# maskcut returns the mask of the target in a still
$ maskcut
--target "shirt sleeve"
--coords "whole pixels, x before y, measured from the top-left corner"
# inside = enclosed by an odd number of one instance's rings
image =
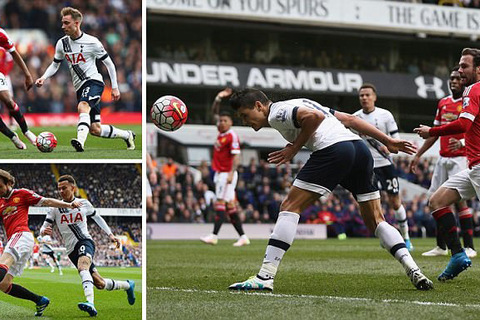
[[[466,89],[464,94],[463,101],[463,109],[460,114],[458,118],[465,118],[473,122],[478,114],[479,112],[479,102],[480,94],[478,85],[473,85]]]
[[[399,138],[398,127],[396,122],[391,112],[388,112],[387,117],[387,121],[386,125],[388,134],[392,137],[396,139]]]
[[[294,106],[283,104],[279,104],[281,105],[271,106],[270,110],[271,114],[269,115],[270,121],[270,125],[274,128],[278,130],[295,129],[299,129],[300,127],[297,121],[296,117],[298,110],[299,106]]]
[[[102,61],[109,57],[109,56],[105,49],[104,48],[103,44],[99,41],[97,41],[94,46],[93,52],[95,56],[98,60],[102,60]]]
[[[65,54],[63,49],[63,45],[61,40],[60,40],[58,41],[57,41],[55,49],[54,60],[55,63],[59,63],[63,61]]]
[[[441,101],[443,101],[443,99],[439,101],[437,108],[436,113],[433,124],[434,126],[438,126],[441,125]]]
[[[5,31],[4,29],[0,29],[0,46],[6,49],[10,53],[15,51],[15,45],[8,35]]]
[[[33,191],[27,189],[23,189],[22,191],[22,195],[23,199],[28,206],[32,206],[41,205],[41,203],[44,198]]]
[[[240,154],[240,141],[238,136],[236,133],[232,132],[231,135],[231,143],[230,150],[231,154]]]

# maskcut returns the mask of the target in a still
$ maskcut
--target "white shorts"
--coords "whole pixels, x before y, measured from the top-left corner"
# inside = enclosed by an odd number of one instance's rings
[[[227,185],[227,179],[230,172],[216,172],[214,177],[214,181],[216,190],[216,200],[222,200],[226,202],[230,202],[235,200],[235,188],[237,183],[238,177],[238,173],[235,171],[233,175],[233,179],[231,183]]]
[[[11,94],[12,92],[12,87],[10,79],[4,75],[4,74],[0,72],[0,92],[3,91],[9,91]]]
[[[447,188],[457,190],[463,200],[468,200],[476,196],[480,199],[480,164],[478,164],[471,169],[466,169],[451,177],[441,186]]]
[[[446,181],[451,177],[456,174],[466,169],[467,169],[467,161],[466,157],[440,157],[435,166],[435,168],[432,176],[431,185],[428,192],[433,193]]]
[[[23,231],[25,232],[18,232],[12,235],[5,248],[4,252],[8,253],[14,257],[15,261],[13,265],[9,269],[8,273],[15,277],[21,275],[25,266],[29,259],[32,253],[34,245],[34,238],[31,232]]]

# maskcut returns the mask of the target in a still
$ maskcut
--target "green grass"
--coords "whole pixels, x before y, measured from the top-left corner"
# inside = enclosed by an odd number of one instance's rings
[[[34,127],[30,128],[33,133],[38,134],[44,131],[52,132],[57,138],[58,144],[54,151],[50,153],[42,153],[28,142],[19,129],[16,131],[20,138],[27,146],[27,150],[18,150],[8,138],[0,133],[0,158],[3,159],[141,159],[142,155],[142,125],[122,125],[117,128],[132,130],[136,133],[136,138],[135,142],[136,146],[136,150],[127,150],[125,142],[121,139],[105,139],[89,135],[87,139],[85,152],[81,153],[75,151],[70,142],[71,138],[76,138],[76,127],[72,126],[62,127]]]
[[[231,240],[223,240],[216,246],[207,246],[198,241],[148,241],[147,246],[147,317],[153,319],[162,314],[162,319],[357,319],[463,319],[479,319],[480,309],[480,270],[477,258],[473,260],[473,267],[463,273],[456,279],[447,283],[440,283],[436,279],[448,262],[449,257],[422,257],[421,253],[434,247],[434,239],[413,239],[415,250],[412,255],[423,271],[434,283],[435,289],[431,291],[418,291],[410,282],[399,263],[388,253],[380,247],[377,239],[348,239],[343,241],[331,239],[327,240],[296,240],[284,257],[275,281],[275,294],[231,293],[226,289],[231,283],[245,280],[259,271],[267,240],[257,240],[247,247],[234,248]]]
[[[14,279],[14,282],[19,284],[38,294],[47,296],[51,301],[44,313],[43,319],[81,319],[89,318],[88,313],[78,310],[77,303],[85,300],[80,278],[76,269],[70,268],[64,269],[64,275],[60,277],[57,273],[50,273],[50,268],[25,270],[22,276]],[[108,291],[95,289],[95,305],[98,312],[97,319],[142,319],[142,313],[142,272],[141,268],[99,268],[99,272],[103,277],[122,280],[128,279],[136,281],[136,303],[132,306],[128,304],[126,294],[123,290]],[[31,301],[18,299],[2,293],[0,301],[0,319],[34,319],[35,307]]]

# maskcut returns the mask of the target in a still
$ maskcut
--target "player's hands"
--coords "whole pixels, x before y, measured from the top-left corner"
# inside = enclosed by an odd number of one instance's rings
[[[71,204],[71,208],[78,208],[82,206],[82,203],[78,201],[73,201]]]
[[[111,236],[109,236],[112,242],[114,242],[116,245],[117,250],[119,248],[120,248],[121,243],[119,239],[112,234],[109,235]]]
[[[425,139],[429,138],[430,136],[429,131],[431,128],[431,127],[423,125],[420,125],[420,127],[414,129],[413,131],[419,135],[421,137]]]
[[[454,138],[450,138],[449,140],[448,149],[451,151],[455,151],[463,147],[463,145],[461,141],[459,140]]]
[[[120,92],[118,88],[114,88],[116,89],[112,89],[112,100],[114,101],[118,101],[120,98]]]
[[[31,89],[33,85],[33,77],[31,75],[27,75],[25,78],[25,88],[27,91]]]
[[[388,150],[392,153],[393,153],[397,154],[400,150],[401,151],[410,155],[415,153],[417,149],[415,145],[414,145],[410,142],[405,140],[393,139],[392,139],[390,143],[387,146]]]
[[[230,96],[233,92],[234,91],[230,88],[225,88],[224,90],[220,91],[217,95],[218,98],[222,99]]]
[[[149,177],[151,184],[155,185],[156,183],[157,185],[157,175],[155,171],[151,171],[149,175]]]
[[[279,166],[282,164],[287,163],[297,154],[299,150],[296,149],[293,145],[289,143],[284,149],[277,151],[275,151],[269,154],[267,160],[270,163],[277,164],[275,165]]]
[[[45,79],[41,78],[40,78],[36,80],[35,83],[36,86],[39,87],[43,86]]]
[[[409,166],[410,170],[412,173],[416,173],[416,169],[419,161],[420,160],[418,156],[414,156],[414,157],[411,161]]]
[[[390,152],[387,147],[382,145],[382,146],[379,147],[380,151],[388,155]]]
[[[53,230],[52,227],[53,226],[48,226],[43,230],[42,235],[52,235]]]

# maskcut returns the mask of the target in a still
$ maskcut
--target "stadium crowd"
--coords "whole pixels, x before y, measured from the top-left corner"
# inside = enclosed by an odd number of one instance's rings
[[[32,39],[27,46],[17,46],[17,50],[21,53],[29,68],[34,80],[40,77],[52,61],[57,40],[64,36],[61,27],[60,10],[66,6],[71,6],[80,10],[84,16],[82,27],[83,31],[99,38],[116,66],[119,88],[122,95],[121,100],[113,104],[111,103],[109,77],[105,67],[100,66],[99,70],[102,74],[107,84],[102,98],[103,107],[109,107],[113,111],[141,111],[141,76],[142,72],[141,43],[141,1],[129,0],[104,1],[82,0],[63,1],[49,0],[8,0],[3,2],[3,7],[0,11],[1,27],[8,31],[14,29],[24,30],[33,29],[39,29],[46,33],[49,45],[45,45]],[[15,99],[23,111],[36,113],[47,112],[76,112],[76,95],[66,63],[62,63],[61,67],[57,74],[49,80],[47,89],[43,88],[33,88],[27,93],[23,88],[24,77],[19,67],[14,67],[10,75],[14,89],[14,95]]]
[[[147,222],[176,222],[209,223],[213,221],[215,215],[213,205],[215,199],[213,179],[213,173],[205,161],[195,169],[168,160],[158,166],[158,175],[157,184],[152,186],[153,194],[153,209],[149,210]],[[239,177],[236,191],[240,218],[246,223],[275,223],[280,205],[302,163],[277,167],[271,166],[261,159],[257,164],[253,159],[248,166],[239,166]],[[342,188],[338,186],[332,194],[321,199],[301,213],[300,223],[326,223],[329,236],[345,235],[351,237],[362,237],[371,236],[363,222],[355,202],[351,195]],[[435,236],[435,222],[429,211],[427,194],[425,193],[413,197],[411,201],[403,201],[406,210],[412,237]],[[420,163],[416,174],[410,174],[409,169],[409,159],[405,157],[395,157],[395,161],[399,176],[428,189],[436,158],[426,158]],[[382,194],[382,204],[386,220],[393,225],[397,225],[393,209],[389,207],[386,194]],[[480,236],[480,202],[474,199],[471,203],[474,215],[475,234]]]

